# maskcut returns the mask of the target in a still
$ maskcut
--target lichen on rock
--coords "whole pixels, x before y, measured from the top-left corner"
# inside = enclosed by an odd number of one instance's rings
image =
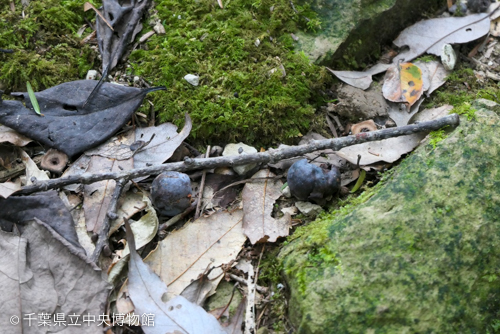
[[[497,135],[500,125],[500,116],[476,103],[476,120],[470,121],[463,117],[460,126],[434,147],[428,143],[420,147],[397,168],[392,178],[367,197],[372,197],[351,210],[335,215],[324,214],[318,220],[300,229],[296,237],[281,252],[286,278],[291,289],[290,318],[298,326],[298,333],[486,333],[499,318],[500,296],[499,270],[500,266],[500,196],[498,192],[500,185],[500,139]]]

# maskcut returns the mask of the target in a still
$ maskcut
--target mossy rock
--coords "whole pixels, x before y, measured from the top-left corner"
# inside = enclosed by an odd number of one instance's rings
[[[390,45],[401,31],[422,18],[423,13],[431,13],[444,4],[439,0],[421,0],[417,1],[399,0],[298,0],[299,8],[306,8],[305,15],[309,12],[317,13],[305,24],[308,29],[297,32],[298,39],[297,50],[302,51],[315,63],[333,67],[336,69],[364,67],[363,61],[376,61],[383,51],[380,46]]]
[[[500,151],[500,118],[495,112],[482,108],[475,112],[475,120],[469,121],[463,116],[460,126],[434,148],[429,143],[421,146],[397,168],[392,177],[375,191],[365,197],[369,199],[350,210],[325,214],[314,222],[299,229],[297,236],[281,251],[286,279],[291,290],[289,317],[296,325],[299,333],[494,333],[500,322],[500,194]]]

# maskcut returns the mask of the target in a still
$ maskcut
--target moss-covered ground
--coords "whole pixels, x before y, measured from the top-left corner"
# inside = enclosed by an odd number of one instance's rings
[[[311,64],[304,54],[293,52],[295,40],[291,34],[299,29],[313,31],[320,23],[315,17],[315,13],[306,6],[295,6],[295,12],[287,0],[242,0],[225,2],[223,10],[212,0],[189,1],[157,0],[151,11],[166,29],[166,34],[153,36],[130,55],[126,73],[132,76],[138,75],[154,86],[165,85],[168,91],[156,93],[149,97],[155,108],[159,123],[170,121],[181,126],[184,112],[189,113],[193,121],[191,137],[197,144],[224,144],[235,140],[257,145],[268,145],[294,141],[316,123],[315,107],[323,101],[320,91],[327,89],[333,78],[323,68]],[[92,31],[88,27],[80,37],[76,32],[86,21],[95,22],[94,12],[83,12],[83,2],[78,0],[55,0],[31,1],[28,7],[23,7],[20,0],[14,0],[15,12],[11,10],[10,1],[0,2],[0,48],[15,50],[12,54],[0,53],[0,89],[7,91],[26,91],[26,82],[30,81],[36,92],[64,82],[84,78],[87,70],[101,68],[96,48],[81,40]],[[194,87],[182,78],[188,73],[200,75],[200,86]],[[145,18],[143,33],[152,29]],[[148,103],[141,111],[149,113]],[[91,1],[97,8],[100,1]],[[116,70],[126,71],[123,65]]]
[[[157,2],[156,10],[167,31],[166,35],[156,35],[147,41],[147,50],[136,50],[130,56],[133,74],[142,76],[155,85],[165,85],[168,90],[164,93],[152,95],[151,99],[159,113],[160,121],[172,121],[178,125],[183,119],[183,113],[188,112],[194,121],[192,136],[204,143],[217,144],[239,141],[260,145],[266,145],[292,141],[307,131],[314,122],[318,93],[332,79],[325,69],[311,64],[305,55],[293,51],[294,40],[291,34],[299,28],[307,29],[307,24],[300,18],[307,9],[299,6],[297,14],[292,9],[288,0],[245,0],[225,2],[222,10],[215,1],[182,1],[165,0]],[[182,78],[188,73],[200,75],[200,85],[194,88]]]
[[[85,77],[86,72],[98,64],[96,52],[88,44],[80,45],[81,39],[77,35],[77,31],[84,23],[83,2],[78,0],[45,0],[43,1],[30,1],[30,5],[24,8],[20,1],[14,1],[15,12],[11,10],[10,1],[0,1],[0,49],[13,49],[15,53],[0,53],[0,88],[7,92],[16,91],[26,91],[26,81],[30,82],[36,92],[64,82],[81,79]],[[83,35],[90,33],[89,27]]]

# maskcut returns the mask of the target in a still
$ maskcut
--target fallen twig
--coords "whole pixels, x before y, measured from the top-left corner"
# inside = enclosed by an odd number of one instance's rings
[[[201,206],[204,188],[205,184],[206,174],[206,169],[204,169],[202,175],[201,183],[200,184],[198,197],[198,201],[196,209],[194,218],[195,220],[199,218],[200,214],[201,209],[202,210]],[[206,153],[205,158],[209,158],[210,154],[210,145],[208,145]]]
[[[109,247],[108,240],[108,236],[110,225],[110,221],[117,218],[116,209],[117,211],[117,204],[124,186],[127,182],[126,178],[121,178],[117,180],[115,188],[111,198],[107,213],[104,220],[102,225],[99,231],[95,249],[91,257],[91,261],[97,264],[99,259],[100,254],[104,247]]]
[[[75,183],[88,184],[107,179],[133,179],[148,175],[156,175],[166,171],[174,171],[185,172],[194,170],[207,169],[228,166],[234,166],[255,163],[274,163],[285,159],[299,156],[319,150],[330,149],[337,151],[344,147],[374,141],[422,132],[428,132],[441,129],[446,126],[456,127],[459,123],[459,117],[456,113],[432,121],[375,131],[361,133],[345,137],[321,140],[315,140],[305,145],[294,146],[281,149],[271,149],[267,151],[253,154],[246,154],[208,158],[185,158],[183,162],[176,162],[118,172],[110,172],[95,174],[86,173],[39,182],[35,185],[26,186],[12,195],[24,195],[58,188]]]

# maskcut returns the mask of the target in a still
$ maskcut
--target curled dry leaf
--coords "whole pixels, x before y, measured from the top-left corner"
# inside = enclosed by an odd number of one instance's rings
[[[271,179],[269,180],[262,180],[245,184],[242,195],[244,215],[243,220],[243,226],[245,233],[249,238],[252,244],[259,242],[274,242],[280,237],[288,236],[291,223],[291,216],[287,213],[281,219],[276,219],[272,217],[275,201],[282,195],[281,190],[283,183],[278,179]],[[271,178],[275,176],[270,170],[261,170],[252,176],[252,178]]]

